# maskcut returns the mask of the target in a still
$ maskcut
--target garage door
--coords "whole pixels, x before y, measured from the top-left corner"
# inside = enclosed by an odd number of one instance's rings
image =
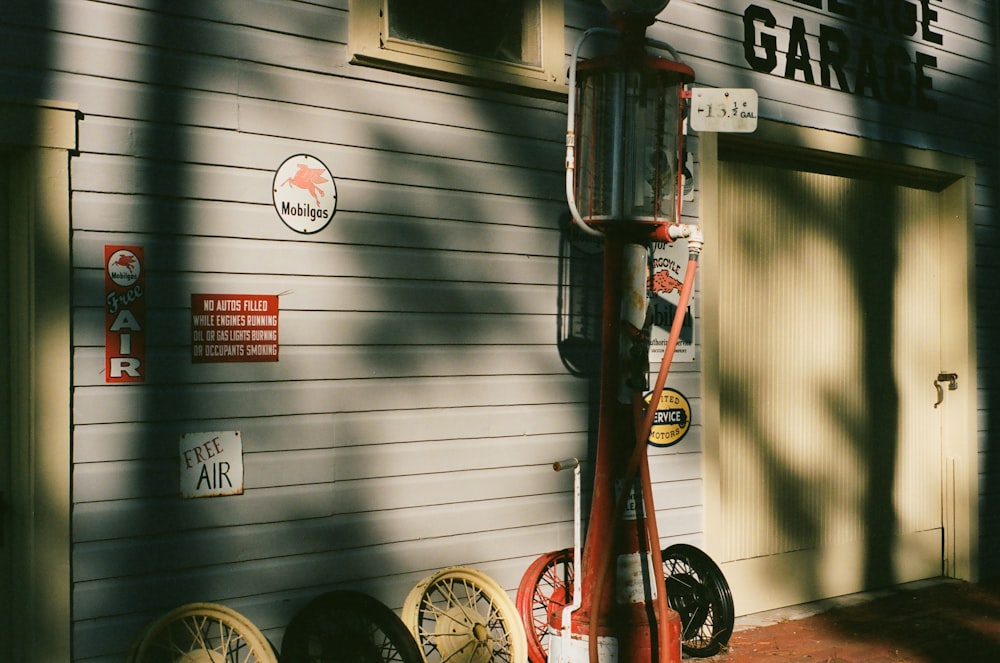
[[[934,382],[948,367],[942,348],[942,284],[955,280],[947,271],[966,269],[942,259],[943,187],[874,168],[770,156],[731,148],[718,161],[717,296],[717,373],[711,380],[718,403],[717,447],[710,457],[719,495],[711,524],[713,552],[729,574],[740,614],[942,574],[945,539],[945,476],[949,462],[942,448],[942,400],[951,396],[950,381]]]

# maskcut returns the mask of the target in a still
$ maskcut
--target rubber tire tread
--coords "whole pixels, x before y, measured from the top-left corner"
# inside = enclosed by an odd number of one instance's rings
[[[682,641],[682,651],[689,656],[699,658],[715,656],[725,648],[732,634],[735,621],[735,613],[731,590],[720,568],[707,554],[695,546],[687,544],[674,544],[662,550],[665,576],[669,582],[668,560],[674,559],[684,562],[694,570],[702,581],[702,586],[711,596],[714,621],[714,625],[711,642],[705,646],[696,646]],[[671,596],[668,590],[668,605],[671,601]],[[682,625],[682,633],[686,625]],[[672,604],[671,608],[677,610]]]
[[[336,656],[342,652],[323,651],[318,659],[309,655],[309,639],[330,634],[326,631],[320,632],[328,618],[340,613],[374,626],[380,630],[399,658],[380,658],[384,661],[396,661],[400,663],[422,663],[423,658],[412,634],[399,617],[388,607],[376,599],[364,593],[350,590],[339,590],[322,594],[311,601],[294,616],[287,627],[283,636],[281,663],[312,663],[316,661],[337,660]]]

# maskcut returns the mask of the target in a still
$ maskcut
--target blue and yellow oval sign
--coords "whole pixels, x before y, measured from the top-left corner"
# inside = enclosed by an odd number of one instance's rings
[[[664,388],[660,396],[651,428],[648,443],[658,447],[667,447],[678,443],[687,433],[691,424],[691,410],[689,402],[684,395],[674,389]],[[648,407],[652,393],[648,393],[645,398]]]

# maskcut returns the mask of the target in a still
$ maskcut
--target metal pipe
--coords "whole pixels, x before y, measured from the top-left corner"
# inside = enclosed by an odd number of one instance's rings
[[[608,28],[601,28],[595,27],[587,30],[582,34],[575,45],[572,53],[569,74],[566,141],[566,179],[565,184],[567,201],[573,222],[585,233],[592,236],[603,237],[603,233],[591,227],[583,221],[576,202],[575,185],[575,145],[576,131],[575,127],[576,103],[576,80],[577,64],[581,48],[586,39],[595,34],[602,34],[619,37],[619,31]]]
[[[574,575],[572,599],[571,605],[564,608],[562,618],[562,651],[568,654],[572,632],[572,616],[580,607],[582,603],[582,572],[578,567],[581,563],[582,536],[581,513],[581,473],[580,464],[578,458],[571,458],[553,463],[553,470],[558,471],[572,468],[574,472],[574,546],[573,559]]]

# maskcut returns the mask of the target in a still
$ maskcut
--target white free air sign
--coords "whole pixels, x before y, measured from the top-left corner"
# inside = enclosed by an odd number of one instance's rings
[[[756,130],[758,114],[758,95],[754,89],[731,89],[693,88],[691,96],[690,120],[691,128],[697,131],[714,132],[749,133]]]
[[[190,498],[243,494],[243,466],[241,434],[237,431],[226,431],[222,432],[209,432],[189,433],[181,436],[179,445],[180,467],[180,491],[183,498]]]

